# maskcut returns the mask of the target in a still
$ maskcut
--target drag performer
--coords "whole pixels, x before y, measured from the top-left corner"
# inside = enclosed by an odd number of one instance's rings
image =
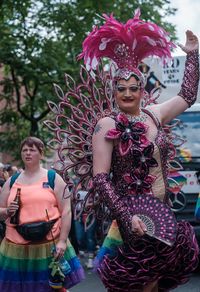
[[[186,44],[181,48],[187,53],[184,76],[180,91],[176,96],[163,103],[149,106],[145,109],[140,106],[144,93],[144,78],[137,67],[143,58],[152,55],[163,58],[170,57],[170,48],[174,46],[169,40],[165,31],[153,23],[144,22],[139,19],[140,14],[138,9],[134,18],[129,20],[125,25],[118,22],[112,17],[105,16],[106,23],[99,28],[95,27],[83,43],[83,56],[87,68],[95,69],[95,64],[103,57],[107,57],[117,64],[118,68],[113,79],[113,91],[115,99],[116,109],[109,117],[105,117],[97,123],[93,136],[93,181],[95,189],[110,210],[114,220],[96,260],[97,270],[103,283],[109,292],[158,291],[166,291],[186,282],[190,273],[194,270],[198,262],[198,247],[192,227],[186,222],[177,223],[176,239],[173,245],[169,246],[158,240],[145,235],[147,230],[145,224],[138,216],[131,213],[127,203],[127,197],[134,196],[141,194],[156,197],[166,204],[170,203],[167,194],[167,160],[170,149],[163,126],[184,111],[196,101],[199,79],[198,38],[190,31],[186,31]]]
[[[54,138],[49,142],[49,146],[56,150],[59,158],[53,167],[61,173],[66,182],[70,184],[70,170],[79,180],[76,186],[81,183],[88,192],[83,208],[92,216],[101,218],[103,227],[109,211],[113,221],[104,242],[97,255],[95,265],[103,283],[109,292],[143,292],[168,291],[187,281],[191,272],[195,269],[198,263],[198,247],[192,227],[186,222],[177,223],[169,206],[168,189],[168,169],[175,156],[175,151],[170,134],[170,128],[166,125],[195,102],[197,94],[199,78],[198,39],[191,31],[186,31],[186,45],[181,47],[187,54],[184,76],[180,91],[176,96],[161,104],[156,104],[155,92],[148,95],[145,91],[145,78],[138,68],[141,61],[146,57],[153,56],[160,58],[165,62],[171,55],[170,51],[174,46],[168,35],[162,28],[151,22],[141,21],[139,8],[132,19],[128,20],[126,24],[119,23],[113,16],[104,15],[105,24],[100,27],[95,27],[83,43],[83,50],[79,57],[84,59],[85,67],[81,66],[80,73],[81,83],[77,85],[70,76],[66,74],[66,83],[68,90],[65,95],[59,86],[54,87],[60,100],[58,104],[49,101],[49,106],[56,119],[45,122],[51,131],[55,132]],[[73,184],[75,218],[81,215],[79,203],[76,196],[77,190]],[[105,57],[110,60],[110,70],[106,72],[101,68]],[[93,211],[88,205],[93,205]],[[142,211],[137,209],[139,205]]]

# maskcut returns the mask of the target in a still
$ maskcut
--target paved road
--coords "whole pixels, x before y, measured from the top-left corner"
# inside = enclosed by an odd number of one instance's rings
[[[70,292],[106,292],[106,289],[104,288],[97,275],[96,275],[89,270],[85,270],[86,272],[86,278],[84,281],[73,288],[70,289]],[[171,291],[176,292],[200,292],[200,271],[192,276],[190,280],[187,284],[181,286]]]

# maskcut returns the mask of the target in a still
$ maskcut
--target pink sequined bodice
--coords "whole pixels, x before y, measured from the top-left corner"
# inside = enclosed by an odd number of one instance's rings
[[[125,196],[128,194],[136,195],[141,193],[148,194],[158,197],[164,201],[166,193],[167,169],[168,146],[167,137],[161,126],[157,128],[157,133],[153,142],[147,139],[146,134],[148,128],[145,124],[138,122],[133,124],[127,120],[126,116],[120,114],[114,117],[116,124],[116,128],[109,131],[106,136],[107,139],[113,139],[118,137],[118,142],[114,147],[112,157],[112,163],[111,168],[112,176],[112,180],[118,192],[121,196]]]

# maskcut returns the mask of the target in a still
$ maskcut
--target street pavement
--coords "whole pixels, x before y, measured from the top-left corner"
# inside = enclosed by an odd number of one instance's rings
[[[106,290],[102,284],[98,276],[90,270],[84,267],[86,274],[86,279],[76,286],[70,289],[70,292],[106,292]],[[197,273],[193,274],[190,280],[187,284],[179,286],[179,287],[171,291],[176,292],[200,292],[200,272]],[[83,266],[84,266],[84,262],[83,261]]]

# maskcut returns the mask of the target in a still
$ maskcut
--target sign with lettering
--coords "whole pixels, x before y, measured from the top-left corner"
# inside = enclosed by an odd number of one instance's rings
[[[185,61],[185,57],[183,56],[179,56],[181,57],[175,57],[171,60],[170,64],[165,64],[162,69],[162,83],[166,86],[178,86],[181,84],[183,76]]]

